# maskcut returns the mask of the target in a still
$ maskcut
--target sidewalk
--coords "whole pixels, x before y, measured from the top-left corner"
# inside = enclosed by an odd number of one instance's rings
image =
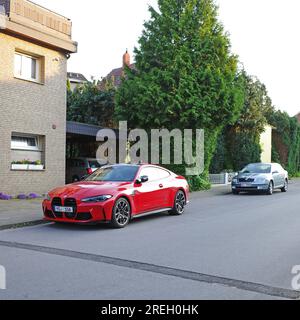
[[[42,206],[42,199],[35,200],[12,200],[6,201],[0,200],[0,230],[5,227],[14,226],[20,224],[28,223],[30,224],[41,223],[43,219]]]

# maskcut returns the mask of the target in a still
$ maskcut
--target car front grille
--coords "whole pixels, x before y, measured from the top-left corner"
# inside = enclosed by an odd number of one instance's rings
[[[55,210],[55,206],[62,206],[62,202],[61,198],[56,197],[54,198],[53,199],[51,205],[53,213],[55,214],[56,218],[63,218],[63,214],[60,212],[56,212]]]
[[[248,178],[250,179],[245,178],[241,178],[240,177],[239,182],[246,182],[247,184],[247,182],[251,183],[255,181],[253,178]]]
[[[63,201],[61,198],[57,197],[54,197],[51,204],[52,210],[52,211],[45,213],[49,218],[52,218],[50,214],[50,212],[53,216],[53,218],[57,218],[61,219],[65,217],[65,218],[70,219],[75,219],[77,215],[77,204],[76,199],[72,198],[68,198]],[[55,211],[55,207],[57,206],[62,207],[62,206],[66,207],[70,207],[73,208],[73,212],[68,212],[64,213]],[[88,219],[78,219],[81,220],[90,220]]]
[[[77,212],[77,206],[76,199],[72,198],[67,198],[64,203],[65,208],[66,207],[70,207],[73,208],[73,212],[71,213],[65,213],[66,218],[71,219],[75,219]]]

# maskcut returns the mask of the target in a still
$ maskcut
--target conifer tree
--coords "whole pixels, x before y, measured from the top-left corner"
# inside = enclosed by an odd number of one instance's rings
[[[238,58],[231,53],[229,37],[224,31],[222,24],[218,21],[217,8],[213,0],[158,0],[158,11],[150,6],[151,19],[145,23],[143,33],[139,40],[139,48],[135,48],[136,69],[126,71],[127,75],[117,93],[116,98],[116,115],[118,120],[127,120],[130,128],[157,129],[166,128],[170,130],[174,128],[185,129],[205,129],[205,161],[206,173],[200,177],[193,177],[190,181],[193,189],[199,189],[207,177],[208,170],[216,144],[216,139],[221,129],[236,120],[243,103],[243,92],[238,72]],[[178,173],[183,173],[181,169],[177,168]]]

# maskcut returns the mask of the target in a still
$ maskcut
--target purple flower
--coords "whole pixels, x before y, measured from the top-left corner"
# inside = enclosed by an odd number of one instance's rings
[[[26,200],[27,198],[28,197],[24,194],[21,194],[17,196],[17,199],[22,200]]]
[[[41,197],[39,195],[34,193],[30,193],[28,196],[29,199],[36,199]]]
[[[12,196],[1,193],[0,198],[0,200],[11,200],[12,198]]]

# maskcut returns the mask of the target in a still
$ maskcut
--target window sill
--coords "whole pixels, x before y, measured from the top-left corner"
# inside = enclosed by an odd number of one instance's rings
[[[28,82],[33,83],[40,85],[45,85],[45,83],[43,82],[31,79],[24,78],[16,76],[14,76],[14,78],[20,80]]]

